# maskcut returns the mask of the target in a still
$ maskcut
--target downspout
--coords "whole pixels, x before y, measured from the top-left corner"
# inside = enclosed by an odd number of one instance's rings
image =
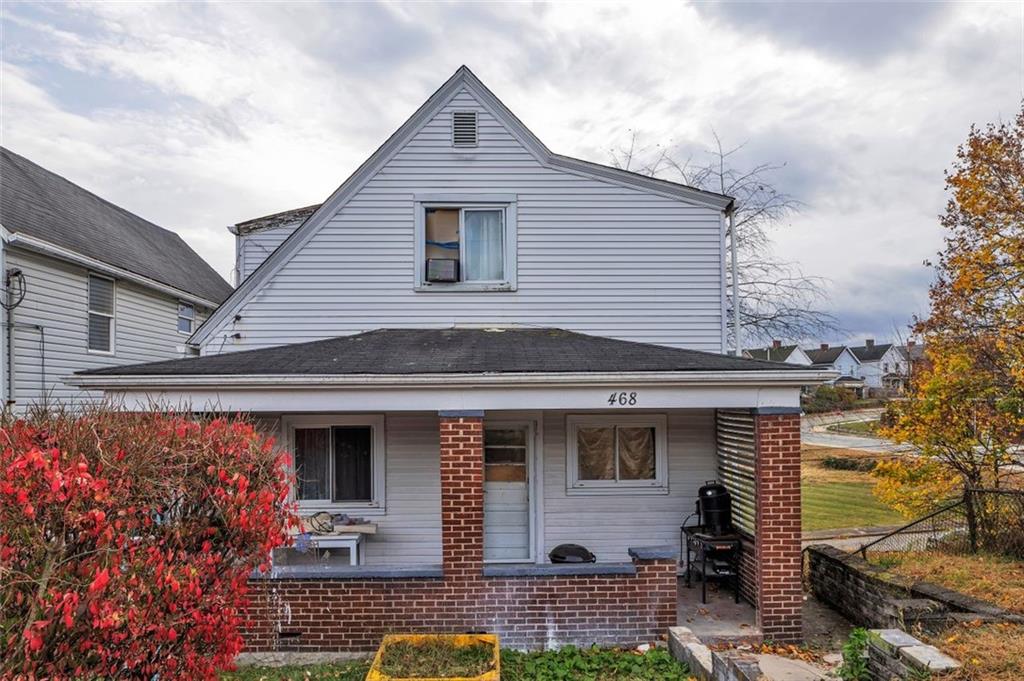
[[[735,211],[734,207],[730,207],[728,212],[729,222],[730,245],[732,284],[732,297],[735,355],[740,357],[742,353],[742,346],[740,340],[740,312],[739,303],[738,270],[737,241],[735,231]]]

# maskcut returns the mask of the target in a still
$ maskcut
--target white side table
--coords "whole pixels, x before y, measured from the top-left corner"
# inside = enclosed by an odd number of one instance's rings
[[[349,551],[350,565],[355,566],[360,565],[360,546],[363,540],[364,533],[339,533],[341,534],[319,535],[310,535],[310,541],[313,546],[318,549],[347,548]]]

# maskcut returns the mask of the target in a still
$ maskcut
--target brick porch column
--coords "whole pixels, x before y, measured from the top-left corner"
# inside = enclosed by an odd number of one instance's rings
[[[754,409],[756,446],[756,574],[758,623],[765,638],[780,642],[799,642],[802,638],[802,568],[801,545],[800,420],[799,409],[779,408]]]
[[[482,576],[484,519],[483,500],[483,411],[440,411],[440,458],[442,545],[442,563],[445,579],[474,579]]]

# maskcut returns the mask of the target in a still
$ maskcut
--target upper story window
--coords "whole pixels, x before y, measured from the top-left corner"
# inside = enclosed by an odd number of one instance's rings
[[[114,351],[115,288],[115,283],[113,279],[89,273],[88,280],[88,312],[87,347],[89,351],[109,353]]]
[[[416,289],[421,290],[441,291],[448,290],[514,290],[516,278],[515,269],[515,199],[503,203],[437,202],[417,202],[417,246]]]
[[[191,303],[179,302],[177,316],[177,330],[181,333],[192,334],[195,320],[195,308]]]
[[[568,494],[668,493],[666,421],[663,416],[572,415],[567,417],[567,466]]]

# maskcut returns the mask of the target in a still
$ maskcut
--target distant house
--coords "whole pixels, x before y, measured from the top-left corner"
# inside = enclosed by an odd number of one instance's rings
[[[904,378],[904,387],[908,384],[921,365],[925,361],[924,346],[911,339],[904,345],[896,347],[901,357],[902,371]]]
[[[831,382],[834,386],[847,388],[855,391],[858,395],[862,395],[865,385],[860,367],[860,362],[851,349],[844,345],[834,346],[823,343],[819,348],[804,351],[811,361],[813,368],[830,370],[839,372],[839,376]]]
[[[753,359],[757,359],[781,362],[805,366],[811,366],[813,363],[804,350],[795,344],[791,345],[783,345],[781,341],[775,340],[772,345],[764,348],[748,349],[743,351],[743,356]]]
[[[901,388],[907,372],[906,364],[902,355],[896,346],[890,343],[877,344],[873,339],[866,339],[865,344],[861,346],[849,347],[850,351],[854,354],[860,363],[860,376],[864,379],[865,385],[868,389],[880,389],[897,390]]]
[[[114,365],[184,357],[188,353],[187,339],[232,290],[230,286],[177,235],[113,204],[5,148],[0,148],[0,255],[5,291],[2,341],[5,361],[0,363],[5,403],[19,411],[47,397],[52,403],[68,405],[101,395],[97,392],[85,393],[61,380],[77,371]]]

